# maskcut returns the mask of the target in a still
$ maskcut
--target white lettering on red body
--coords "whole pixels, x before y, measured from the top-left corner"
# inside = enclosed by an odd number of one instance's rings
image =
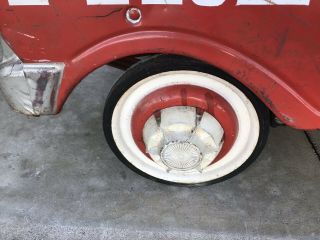
[[[310,5],[310,0],[237,0],[236,6],[245,5]],[[88,5],[130,5],[130,0],[86,0]],[[8,0],[10,6],[33,5],[49,5],[49,0]],[[182,5],[184,0],[141,0],[142,5],[151,5],[149,4],[158,5]],[[196,5],[210,7],[219,6],[229,0],[192,0]]]

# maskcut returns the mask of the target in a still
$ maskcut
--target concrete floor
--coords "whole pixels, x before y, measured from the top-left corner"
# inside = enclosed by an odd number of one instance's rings
[[[268,144],[261,156],[248,170],[230,180],[216,185],[199,188],[187,188],[167,186],[145,179],[132,172],[116,159],[105,142],[101,125],[101,118],[104,102],[112,82],[119,77],[120,71],[104,67],[88,77],[74,92],[60,115],[29,118],[11,111],[0,94],[0,239],[192,239],[320,239],[320,162],[303,132],[284,127],[272,129]]]

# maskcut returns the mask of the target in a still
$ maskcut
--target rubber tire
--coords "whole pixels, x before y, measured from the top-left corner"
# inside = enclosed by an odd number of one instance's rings
[[[149,179],[159,182],[171,185],[184,186],[202,186],[217,183],[228,179],[238,174],[248,167],[260,154],[266,143],[268,138],[270,122],[270,112],[269,110],[260,99],[247,88],[234,78],[222,71],[217,69],[212,66],[197,60],[175,55],[155,55],[155,56],[139,62],[128,69],[113,86],[106,100],[103,118],[103,127],[106,139],[110,147],[116,156],[128,167],[140,175]],[[253,105],[257,113],[260,124],[260,132],[257,144],[251,156],[237,169],[227,175],[217,179],[198,184],[184,184],[166,181],[149,175],[132,165],[122,154],[119,150],[114,140],[111,125],[113,112],[117,103],[123,94],[132,86],[138,82],[150,76],[164,72],[179,70],[192,70],[214,75],[227,81],[241,90],[249,99]]]

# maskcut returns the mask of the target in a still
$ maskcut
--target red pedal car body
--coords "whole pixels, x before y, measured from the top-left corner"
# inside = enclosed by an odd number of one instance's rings
[[[1,59],[0,72],[0,85],[3,93],[11,106],[17,111],[30,115],[57,114],[72,91],[85,76],[101,66],[130,59],[134,62],[114,86],[107,101],[103,121],[107,140],[117,156],[138,173],[156,180],[167,183],[195,185],[219,181],[231,176],[243,169],[258,156],[266,141],[269,124],[270,112],[286,125],[300,129],[320,129],[320,33],[318,24],[320,20],[320,2],[316,0],[192,0],[74,0],[68,1],[50,0],[0,0]]]

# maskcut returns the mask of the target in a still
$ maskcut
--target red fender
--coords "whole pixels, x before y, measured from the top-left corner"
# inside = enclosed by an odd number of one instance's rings
[[[193,34],[162,31],[148,31],[146,32],[134,32],[112,38],[102,42],[94,46],[77,56],[71,61],[67,63],[64,77],[58,99],[58,110],[60,110],[71,91],[86,75],[95,69],[107,63],[120,58],[132,55],[150,53],[162,53],[177,54],[192,57],[209,63],[227,72],[240,81],[254,92],[274,113],[274,114],[286,124],[293,127],[307,129],[320,128],[320,112],[310,104],[284,81],[263,66],[237,51],[208,39],[199,37]]]

